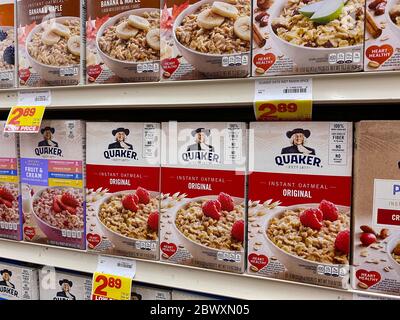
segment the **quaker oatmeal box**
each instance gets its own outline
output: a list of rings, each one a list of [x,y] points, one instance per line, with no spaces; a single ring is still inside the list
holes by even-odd
[[[85,142],[85,129],[84,122],[76,120],[52,120],[43,122],[39,133],[20,135],[20,159],[22,206],[24,221],[23,232],[25,241],[82,249],[85,249],[85,202],[84,185],[85,181],[84,170],[85,154],[84,150]]]
[[[131,122],[117,123],[88,122],[87,127],[87,204],[88,208],[87,231],[87,246],[89,250],[108,254],[155,260],[159,258],[159,238],[158,234],[160,195],[160,123],[135,123]]]
[[[161,261],[240,273],[244,272],[245,254],[245,246],[244,237],[246,216],[245,191],[246,158],[247,150],[246,145],[247,128],[245,123],[238,122],[226,123],[222,122],[206,123],[202,122],[182,123],[171,122],[162,124],[162,152],[161,189],[162,195],[160,225],[160,237]]]
[[[365,71],[371,71],[400,70],[400,0],[367,0],[366,17],[365,50]]]
[[[84,45],[83,36],[81,30],[81,0],[17,0],[17,19],[18,41],[18,74],[20,87],[30,87],[76,85],[80,82],[80,71],[82,52]]]
[[[18,165],[17,135],[12,133],[3,132],[3,128],[6,122],[0,121],[0,191],[0,237],[16,240],[21,240],[22,236],[21,227],[21,220],[19,208],[20,200]]]
[[[344,122],[281,122],[279,123],[250,123],[250,144],[255,152],[250,149],[250,154],[255,158],[249,160],[250,170],[249,179],[248,240],[248,274],[342,288],[349,288],[349,262],[351,217],[350,213],[351,193],[352,149],[352,124]]]
[[[356,125],[355,150],[353,210],[354,214],[353,245],[353,260],[352,285],[354,289],[400,295],[400,178],[399,173],[400,131],[400,121],[362,121]]]
[[[90,275],[83,274],[76,272],[62,270],[51,267],[45,266],[39,272],[40,296],[40,300],[91,300],[92,278]]]
[[[9,88],[14,86],[14,82],[15,78],[14,76],[15,70],[15,43],[14,20],[14,1],[6,0],[0,0],[0,88]]]
[[[11,263],[0,261],[0,300],[39,300],[39,294],[38,271],[37,267],[15,263]]]
[[[234,78],[247,77],[250,71],[251,29],[251,0],[163,0],[162,4],[161,27],[161,80],[185,80],[211,78]]]
[[[283,75],[288,74],[348,72],[363,71],[363,64],[364,25],[365,7],[365,0],[253,0],[253,76]]]
[[[87,37],[86,76],[88,84],[129,82],[158,81],[160,68],[160,0],[87,0],[87,12],[86,33]]]

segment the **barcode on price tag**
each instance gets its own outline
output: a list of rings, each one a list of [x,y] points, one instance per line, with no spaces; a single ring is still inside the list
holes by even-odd
[[[255,81],[255,91],[254,108],[257,121],[258,120],[264,121],[283,120],[311,120],[312,110],[312,79],[304,78],[300,78],[298,79],[259,79]]]

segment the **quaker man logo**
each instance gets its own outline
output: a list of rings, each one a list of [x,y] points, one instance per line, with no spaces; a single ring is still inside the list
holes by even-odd
[[[15,290],[15,286],[11,281],[12,273],[13,272],[7,269],[4,269],[0,271],[1,277],[2,275],[2,279],[0,282],[0,293],[4,293],[8,294],[12,296],[18,297],[18,292],[19,291]]]
[[[133,145],[126,142],[127,138],[130,134],[130,130],[125,128],[120,127],[111,131],[116,141],[108,145],[108,150],[104,151],[104,157],[107,159],[119,158],[120,159],[131,159],[138,160],[138,155],[133,149]]]
[[[215,153],[215,148],[211,145],[207,143],[207,137],[211,135],[210,129],[202,128],[197,128],[190,133],[195,138],[195,143],[188,146],[186,152],[182,154],[183,160],[187,162],[190,161],[202,161],[213,162],[220,163],[220,158],[219,154]]]
[[[61,291],[60,291],[56,293],[56,297],[53,298],[53,300],[76,300],[76,298],[70,291],[73,285],[72,281],[71,281],[67,279],[63,279],[59,281],[59,285],[61,286]]]
[[[283,155],[275,157],[275,161],[277,165],[281,166],[288,165],[305,165],[321,167],[321,158],[316,157],[316,153],[314,149],[310,147],[306,146],[307,140],[311,135],[311,131],[307,129],[297,128],[290,131],[286,132],[286,135],[289,139],[291,145],[282,149],[281,154]]]
[[[38,147],[34,149],[37,156],[46,155],[51,155],[55,156],[62,157],[62,151],[59,147],[58,143],[54,140],[53,141],[53,136],[55,133],[55,128],[47,126],[47,127],[42,128],[40,131],[43,136],[43,140],[38,143]]]

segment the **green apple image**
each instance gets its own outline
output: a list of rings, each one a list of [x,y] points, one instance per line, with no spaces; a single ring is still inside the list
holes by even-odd
[[[299,9],[299,12],[303,15],[309,18],[324,4],[324,1],[320,1],[318,2],[312,3],[304,6]]]
[[[310,20],[317,23],[322,24],[326,24],[333,20],[338,18],[342,12],[343,6],[344,8],[344,4],[343,0],[325,0],[322,4],[314,13],[311,17]]]

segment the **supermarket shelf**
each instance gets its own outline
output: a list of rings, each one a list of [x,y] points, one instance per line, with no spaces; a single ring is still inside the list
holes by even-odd
[[[255,276],[230,274],[225,272],[202,269],[159,262],[137,260],[137,269],[135,280],[144,283],[194,291],[242,299],[267,299],[272,300],[279,299],[294,300],[305,299],[309,300],[334,299],[352,299],[354,291],[350,291],[327,288],[305,284],[298,284],[281,280],[267,279]],[[93,273],[97,265],[97,255],[77,250],[60,248],[30,243],[0,240],[0,257],[21,261],[63,268],[88,273]],[[376,296],[389,297],[385,295],[371,294]]]
[[[116,108],[139,108],[156,107],[160,108],[183,107],[230,107],[251,106],[253,100],[255,79],[250,78],[245,79],[207,80],[153,83],[118,84],[66,87],[57,87],[49,88],[52,92],[52,102],[51,109]],[[396,103],[400,102],[400,90],[394,90],[400,87],[400,72],[394,71],[392,72],[381,72],[340,74],[310,75],[313,79],[313,90],[315,104],[339,104]],[[1,109],[7,109],[17,101],[18,89],[0,90]],[[289,79],[297,76],[280,77],[280,79]],[[31,89],[19,89],[23,90],[33,90]]]

